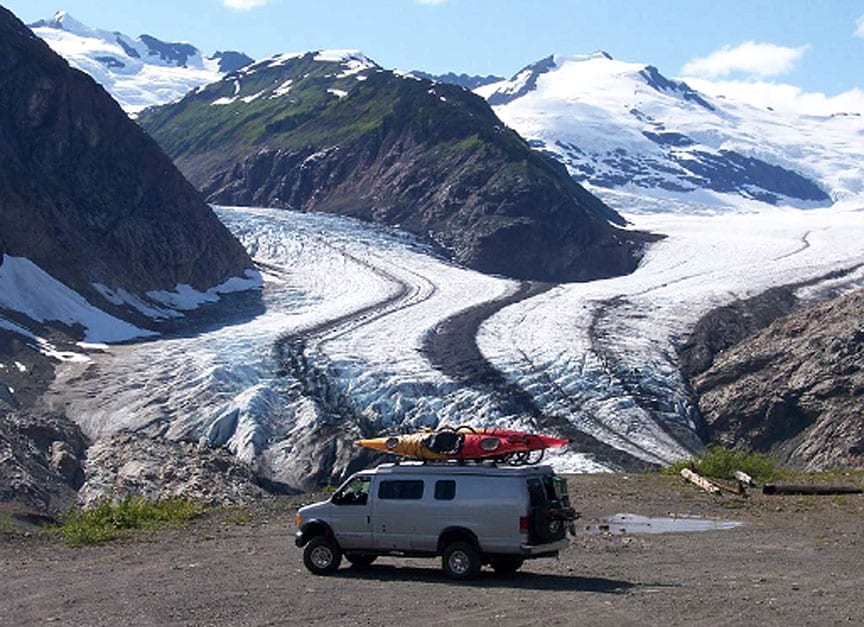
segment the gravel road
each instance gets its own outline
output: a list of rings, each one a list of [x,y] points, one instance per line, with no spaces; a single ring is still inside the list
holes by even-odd
[[[294,513],[299,505],[321,496],[282,497],[242,510],[221,510],[205,516],[185,530],[142,534],[111,544],[75,549],[39,532],[25,537],[0,525],[0,623],[11,625],[41,624],[112,625],[268,625],[291,624],[366,625],[467,625],[497,623],[504,625],[809,625],[862,624],[861,591],[864,587],[864,498],[860,496],[794,496],[710,497],[672,476],[634,475],[576,475],[569,479],[574,505],[583,513],[581,531],[559,558],[529,561],[517,575],[500,576],[487,569],[473,583],[454,583],[443,577],[438,560],[383,558],[364,571],[344,566],[334,577],[314,577],[303,568],[300,551],[293,546]],[[596,532],[607,516],[626,512],[656,517],[698,516],[744,523],[735,529],[646,535],[613,524],[608,532]],[[864,476],[860,473],[831,480],[863,485]]]

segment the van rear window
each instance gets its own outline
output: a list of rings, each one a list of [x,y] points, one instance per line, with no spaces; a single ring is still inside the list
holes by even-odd
[[[544,487],[540,480],[535,478],[531,478],[527,480],[529,496],[529,502],[532,507],[541,507],[545,505],[547,501]]]
[[[378,499],[405,500],[414,500],[421,499],[423,495],[424,482],[421,480],[384,480],[379,484]]]

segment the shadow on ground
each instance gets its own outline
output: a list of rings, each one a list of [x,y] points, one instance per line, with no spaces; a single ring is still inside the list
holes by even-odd
[[[447,578],[441,570],[436,568],[422,568],[375,564],[361,569],[354,567],[339,570],[334,576],[338,578],[375,580],[384,582],[397,580],[402,581],[434,583],[450,583],[454,585],[488,588],[511,588],[523,590],[613,593],[624,593],[639,585],[628,581],[601,578],[522,572],[506,575],[500,575],[490,571],[484,571],[475,579],[469,581],[457,582]]]

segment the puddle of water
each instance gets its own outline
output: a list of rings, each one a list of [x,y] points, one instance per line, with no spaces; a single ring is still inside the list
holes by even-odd
[[[654,534],[684,532],[696,532],[733,529],[744,524],[737,521],[709,519],[694,517],[648,517],[634,514],[622,513],[607,517],[600,518],[595,522],[584,526],[582,532],[588,535],[609,534],[614,535],[637,534]]]

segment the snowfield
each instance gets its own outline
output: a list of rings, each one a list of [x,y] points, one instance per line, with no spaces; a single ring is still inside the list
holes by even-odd
[[[698,449],[693,411],[675,362],[675,346],[702,314],[719,305],[756,294],[772,286],[811,281],[799,294],[815,298],[821,286],[837,291],[864,285],[864,213],[859,204],[811,211],[781,209],[724,215],[628,215],[634,226],[668,236],[650,248],[641,266],[630,276],[587,283],[561,285],[501,309],[481,323],[476,339],[455,336],[456,358],[475,341],[483,356],[471,368],[495,370],[503,381],[487,376],[470,382],[431,366],[429,335],[448,332],[445,322],[466,309],[513,296],[520,284],[453,266],[407,235],[397,231],[334,216],[264,209],[217,208],[219,216],[248,248],[264,274],[266,312],[252,320],[189,337],[166,338],[90,351],[89,362],[63,362],[46,402],[64,407],[92,439],[126,429],[228,447],[265,477],[293,487],[305,486],[322,463],[331,463],[334,481],[356,452],[350,441],[356,437],[448,423],[539,429],[575,436],[570,449],[550,453],[552,464],[565,471],[617,470],[628,466],[608,451],[617,451],[634,462],[664,464]]]

